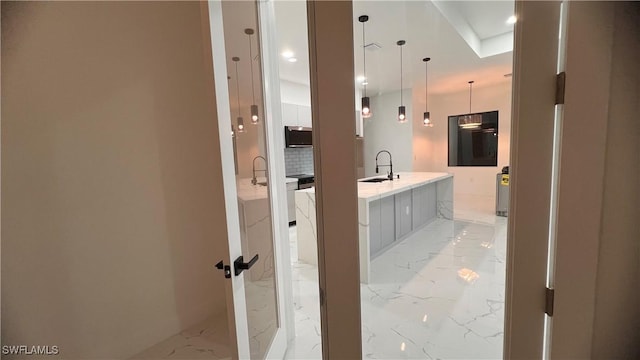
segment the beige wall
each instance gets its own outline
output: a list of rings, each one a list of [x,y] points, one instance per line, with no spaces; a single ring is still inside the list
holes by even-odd
[[[616,6],[612,54],[611,81],[607,135],[601,233],[598,259],[592,358],[638,358],[640,354],[640,289],[637,282],[640,277],[640,201],[640,125],[637,115],[640,110],[640,29],[637,20],[640,16],[640,4],[621,3]]]
[[[2,3],[2,344],[59,345],[64,358],[124,358],[206,317],[225,311],[222,276],[211,266],[220,259],[226,231],[210,53],[198,3],[132,2],[95,3]]]
[[[253,159],[257,156],[265,156],[264,143],[264,135],[263,122],[258,125],[250,125],[250,114],[244,114],[243,118],[245,123],[246,132],[242,133],[236,132],[235,143],[236,141],[236,151],[238,170],[237,177],[243,179],[252,178],[253,174]],[[262,160],[256,160],[256,168],[261,170],[265,166]],[[237,131],[236,115],[235,108],[232,111],[233,124]],[[263,172],[257,172],[256,176],[264,176]]]
[[[414,104],[413,151],[414,156],[413,165],[414,171],[422,171],[449,172],[454,174],[454,186],[456,195],[461,194],[495,198],[495,175],[505,166],[509,164],[509,155],[511,123],[511,81],[506,80],[499,84],[485,87],[480,84],[474,84],[472,103],[472,112],[479,112],[499,110],[499,120],[498,167],[448,167],[448,116],[466,113],[469,111],[469,90],[446,94],[435,94],[429,96],[429,110],[434,126],[430,128],[422,127],[422,120],[424,109],[424,93],[414,92],[413,106]]]
[[[294,104],[304,106],[310,106],[311,102],[310,85],[301,84],[281,79],[280,82],[280,91],[281,99],[282,103]]]

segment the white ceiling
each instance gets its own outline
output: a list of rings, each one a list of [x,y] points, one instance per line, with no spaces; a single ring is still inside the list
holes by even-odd
[[[513,25],[509,25],[506,21],[510,16],[514,14],[514,1],[450,1],[451,6],[460,13],[462,17],[466,20],[480,39],[487,39],[499,35],[513,31]]]
[[[451,1],[433,0],[432,3],[458,33],[471,49],[481,58],[513,51],[513,26],[505,21],[513,14],[514,8],[513,1]]]
[[[306,2],[298,0],[299,1],[276,0],[274,4],[278,40],[280,53],[287,50],[293,52],[298,61],[292,64],[280,55],[280,78],[294,82],[300,83],[309,84],[309,67],[307,25]]]
[[[415,86],[424,87],[425,68],[422,58],[431,57],[429,64],[429,93],[444,93],[457,91],[468,87],[467,81],[474,80],[475,86],[479,87],[511,80],[503,76],[512,72],[512,25],[507,25],[506,20],[513,12],[513,1],[470,1],[466,2],[396,1],[354,1],[354,38],[356,75],[363,75],[362,52],[362,24],[357,21],[358,15],[369,14],[369,20],[366,24],[366,43],[378,43],[382,48],[375,51],[367,51],[367,75],[369,84],[366,89],[370,95],[398,90],[400,86],[400,54],[396,41],[402,39],[407,41],[403,48],[404,66],[403,74],[404,88]],[[299,62],[291,63],[281,57],[280,75],[282,79],[305,84],[309,84],[308,52],[306,22],[306,6],[304,1],[275,1],[275,9],[280,51],[289,50],[294,52]]]
[[[257,28],[257,10],[254,1],[223,1],[222,3],[227,71],[229,78],[229,90],[231,117],[234,121],[238,115],[237,97],[238,83],[240,92],[240,115],[244,117],[245,124],[249,124],[250,112],[250,106],[253,102],[252,87],[254,91],[256,104],[262,104],[262,85],[258,52],[259,48],[259,32]],[[249,36],[243,31],[248,28],[254,29],[255,33],[251,37],[251,54],[254,60],[250,62]],[[235,64],[232,60],[233,57],[239,57],[238,66],[238,76],[236,79]],[[253,65],[253,75],[254,83],[251,82],[251,65]]]

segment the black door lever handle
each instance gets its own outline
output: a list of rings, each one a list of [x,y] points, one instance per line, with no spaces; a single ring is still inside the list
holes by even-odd
[[[244,260],[243,256],[239,256],[234,262],[234,268],[235,276],[237,276],[242,273],[242,271],[250,269],[258,260],[260,255],[256,254],[248,263],[245,263]]]

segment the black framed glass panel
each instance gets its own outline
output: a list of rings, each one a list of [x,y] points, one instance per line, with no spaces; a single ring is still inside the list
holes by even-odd
[[[497,166],[498,142],[498,111],[490,111],[481,113],[454,115],[448,117],[448,166]]]

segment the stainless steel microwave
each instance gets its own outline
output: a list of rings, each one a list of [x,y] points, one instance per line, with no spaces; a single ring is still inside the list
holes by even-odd
[[[285,144],[287,148],[304,147],[312,147],[312,129],[307,127],[285,126]]]

